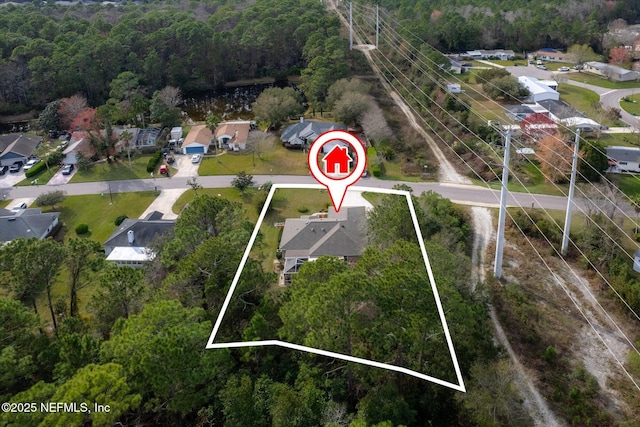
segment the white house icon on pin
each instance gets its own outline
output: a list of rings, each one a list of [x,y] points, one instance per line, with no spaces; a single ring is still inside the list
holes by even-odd
[[[330,152],[323,157],[324,168],[325,174],[337,174],[344,175],[349,174],[349,166],[353,159],[353,158],[349,156],[347,148],[336,145],[332,148]]]

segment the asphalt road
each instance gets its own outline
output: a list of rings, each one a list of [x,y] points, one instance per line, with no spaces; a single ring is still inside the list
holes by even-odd
[[[186,177],[180,178],[162,178],[67,184],[54,186],[44,185],[17,187],[0,189],[1,197],[9,199],[34,198],[45,192],[56,190],[64,190],[68,195],[101,194],[142,191],[185,188],[189,188]],[[473,185],[438,183],[410,183],[406,182],[381,180],[372,177],[360,179],[355,185],[362,187],[381,188],[389,189],[398,184],[406,184],[413,188],[416,195],[424,191],[432,190],[457,203],[470,205],[494,207],[499,205],[500,192],[479,186]],[[524,193],[510,193],[506,203],[511,206],[540,207],[557,210],[566,210],[566,198],[557,196],[541,195],[532,195]],[[257,185],[270,181],[274,183],[281,183],[318,184],[311,176],[277,175],[260,175],[254,177]],[[230,187],[235,175],[201,177],[197,178],[198,183],[207,188]]]

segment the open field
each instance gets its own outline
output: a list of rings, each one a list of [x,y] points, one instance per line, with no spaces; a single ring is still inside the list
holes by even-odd
[[[110,198],[109,194],[95,195],[69,196],[55,209],[61,213],[60,219],[65,225],[62,231],[65,237],[69,236],[76,237],[75,228],[80,222],[89,225],[89,232],[82,237],[90,238],[102,244],[117,227],[114,222],[118,216],[125,215],[130,218],[138,218],[157,196],[153,191],[147,192],[123,193],[113,193]],[[43,209],[46,213],[49,209]]]
[[[128,161],[125,154],[124,158],[110,163],[106,162],[101,162],[93,165],[85,170],[78,170],[71,179],[69,183],[122,180],[150,178],[150,174],[145,170],[150,157],[150,155],[144,155],[136,156],[131,158],[132,170],[130,169]],[[154,175],[159,178],[164,178],[156,172]]]

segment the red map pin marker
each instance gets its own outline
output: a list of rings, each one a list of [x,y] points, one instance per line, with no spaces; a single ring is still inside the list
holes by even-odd
[[[339,212],[348,187],[352,185],[360,179],[366,167],[366,152],[360,140],[350,133],[343,131],[329,131],[320,135],[312,144],[309,150],[308,157],[309,168],[312,175],[318,182],[326,187],[328,191],[335,210]],[[323,147],[328,144],[331,148],[320,159],[319,155]],[[347,145],[351,147],[355,155],[355,159],[349,152]],[[318,162],[322,160],[322,169]]]

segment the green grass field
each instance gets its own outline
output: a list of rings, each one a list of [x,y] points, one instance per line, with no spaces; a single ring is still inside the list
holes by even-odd
[[[599,141],[605,146],[621,146],[636,147],[640,147],[640,133],[635,134],[625,133],[615,133],[607,134],[603,133]]]
[[[563,100],[575,108],[589,117],[594,117],[595,113],[593,106],[593,103],[599,102],[599,95],[596,93],[590,90],[567,84],[560,84],[558,90]]]
[[[74,183],[121,180],[150,178],[150,174],[146,170],[147,164],[151,155],[142,155],[131,159],[132,170],[131,168],[125,154],[125,158],[111,163],[103,162],[95,164],[85,170],[78,170],[69,182]],[[156,167],[156,172],[154,176],[163,178],[163,176],[159,175]]]
[[[252,174],[273,174],[304,175],[308,174],[307,154],[299,150],[290,150],[283,147],[275,137],[270,137],[259,142],[258,152],[254,152],[249,146],[245,152],[230,152],[214,156],[203,158],[199,170],[199,175],[203,176],[216,175],[232,175],[242,171]]]
[[[611,89],[617,89],[640,88],[640,83],[634,81],[622,82],[618,82],[610,81],[603,77],[593,74],[586,72],[581,72],[577,73],[573,72],[567,75],[571,80]]]
[[[84,237],[92,239],[102,244],[116,228],[114,221],[119,215],[125,215],[130,218],[138,218],[157,196],[153,191],[146,192],[124,193],[112,193],[113,204],[108,194],[100,195],[69,196],[55,209],[61,213],[60,220],[66,225],[63,229],[65,238],[76,236],[75,227],[81,223],[89,224],[89,232]]]
[[[640,94],[634,94],[633,96],[626,97],[627,101],[623,100],[620,101],[620,107],[630,114],[637,116],[640,116]],[[640,88],[639,91],[640,93]]]

